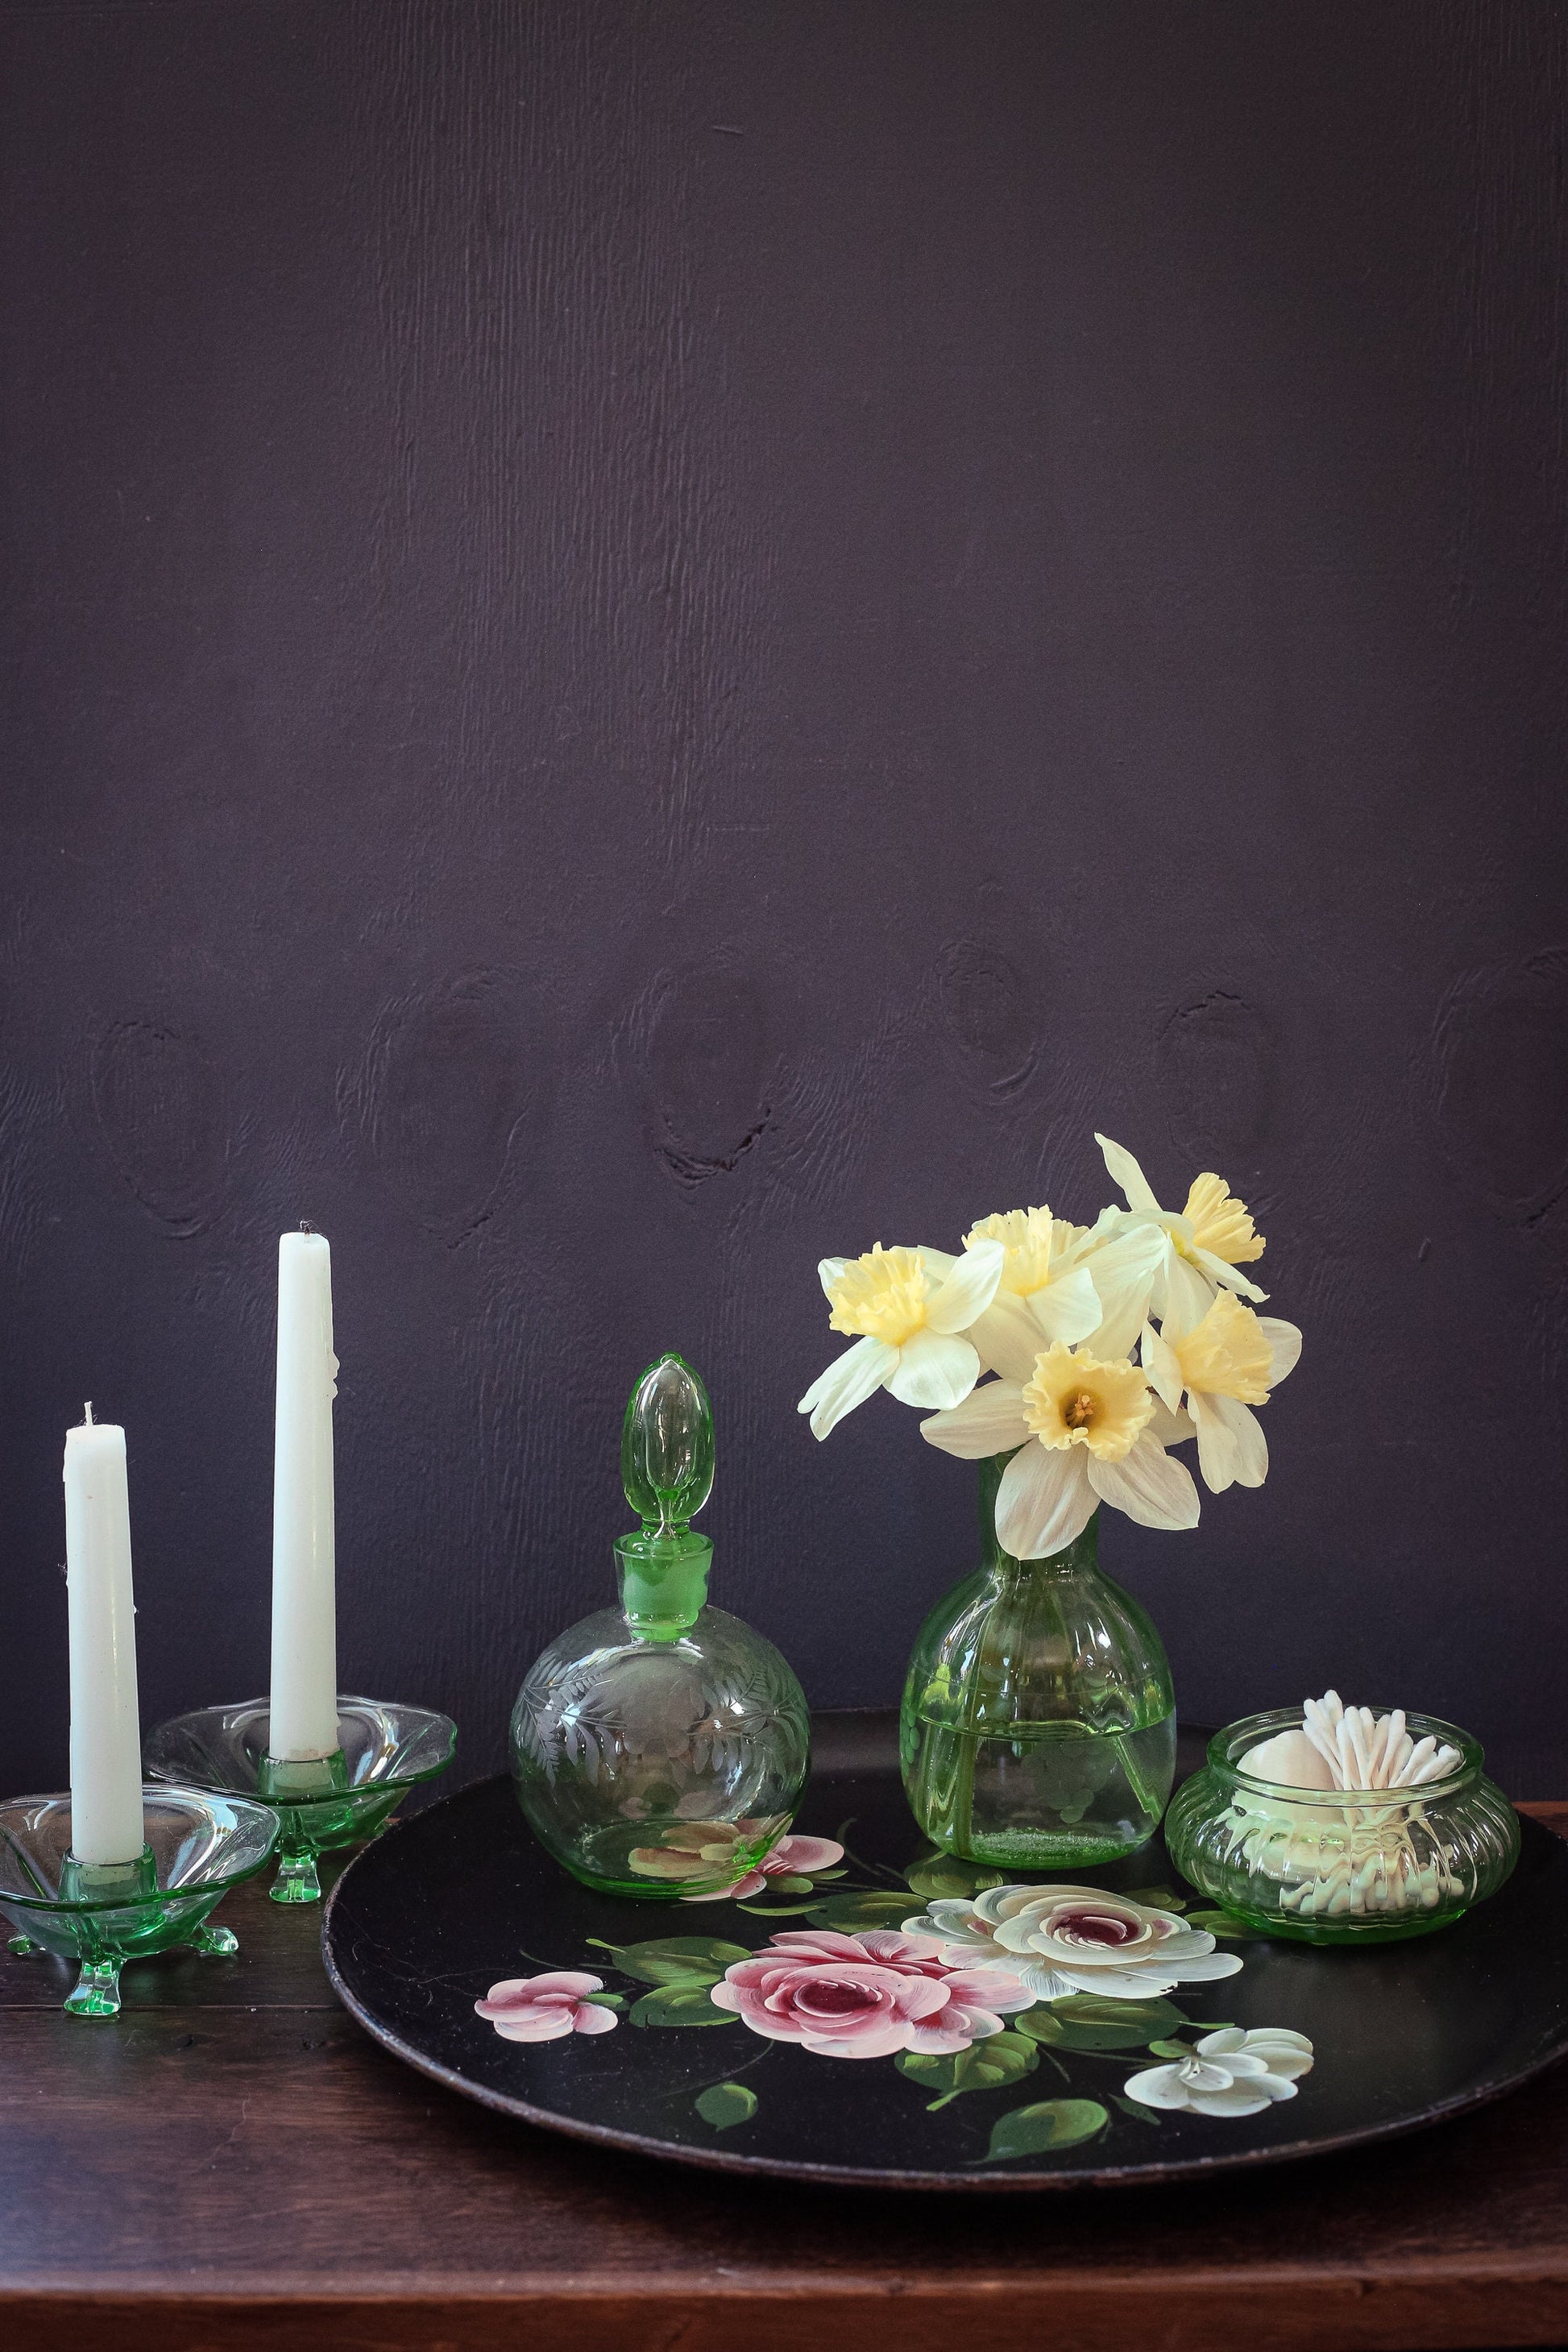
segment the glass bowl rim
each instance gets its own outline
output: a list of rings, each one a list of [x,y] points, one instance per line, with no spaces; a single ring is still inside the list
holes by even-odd
[[[195,1819],[211,1815],[214,1801],[263,1817],[273,1832],[256,1858],[243,1866],[167,1885],[158,1881],[151,1896],[128,1896],[124,1894],[91,1895],[72,1901],[7,1889],[3,1899],[5,1906],[50,1914],[76,1914],[142,1909],[158,1903],[193,1899],[241,1884],[264,1869],[274,1855],[277,1843],[276,1812],[262,1801],[233,1791],[203,1789],[192,1784],[153,1780],[144,1785],[144,1801],[151,1794],[160,1805],[171,1805]],[[7,1817],[26,1807],[70,1805],[70,1792],[67,1791],[36,1791],[0,1801],[0,1833],[8,1828]],[[239,1836],[240,1823],[226,1832],[219,1855]]]
[[[1206,1752],[1206,1764],[1237,1787],[1284,1801],[1316,1806],[1353,1805],[1357,1807],[1415,1801],[1425,1802],[1449,1796],[1471,1785],[1481,1776],[1485,1750],[1473,1737],[1451,1722],[1419,1710],[1405,1710],[1406,1727],[1418,1738],[1428,1734],[1458,1750],[1461,1763],[1444,1778],[1410,1786],[1378,1789],[1319,1790],[1269,1780],[1244,1771],[1236,1759],[1254,1746],[1283,1731],[1301,1728],[1302,1717],[1300,1706],[1264,1710],[1235,1720],[1210,1738]],[[1370,1710],[1378,1717],[1396,1711],[1378,1704]]]
[[[337,1693],[340,1715],[346,1706],[384,1717],[399,1713],[419,1720],[398,1745],[405,1748],[443,1726],[447,1734],[444,1756],[415,1771],[388,1771],[373,1780],[352,1783],[345,1789],[294,1799],[260,1795],[254,1780],[194,1780],[184,1762],[175,1780],[163,1777],[175,1769],[159,1762],[153,1751],[155,1742],[214,1717],[270,1712],[269,1696],[207,1705],[159,1721],[143,1738],[143,1769],[150,1781],[164,1786],[184,1786],[241,1798],[271,1810],[302,1811],[311,1807],[363,1800],[394,1787],[413,1787],[439,1776],[455,1758],[458,1731],[456,1720],[439,1710],[404,1701],[380,1701],[355,1693]]]

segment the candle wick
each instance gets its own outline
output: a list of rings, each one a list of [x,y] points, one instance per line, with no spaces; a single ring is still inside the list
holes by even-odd
[[[306,1220],[300,1220],[300,1230],[303,1234],[313,1234],[315,1231],[312,1222]]]
[[[85,1426],[93,1426],[93,1413],[91,1402],[88,1401],[84,1406]]]

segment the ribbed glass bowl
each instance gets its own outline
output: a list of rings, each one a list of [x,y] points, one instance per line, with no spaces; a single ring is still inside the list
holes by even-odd
[[[1459,1751],[1461,1763],[1444,1780],[1407,1790],[1320,1791],[1289,1787],[1245,1773],[1240,1759],[1256,1745],[1301,1725],[1300,1708],[1262,1712],[1228,1726],[1210,1741],[1206,1765],[1179,1789],[1164,1822],[1165,1843],[1176,1869],[1223,1909],[1268,1935],[1321,1945],[1389,1941],[1429,1933],[1451,1924],[1505,1884],[1518,1859],[1521,1830],[1510,1804],[1482,1771],[1483,1749],[1458,1727],[1429,1716],[1407,1715],[1407,1731],[1417,1742],[1427,1734]]]
[[[295,1767],[300,1785],[285,1795],[269,1784],[267,1776],[269,1701],[266,1698],[195,1711],[159,1725],[143,1741],[143,1766],[151,1780],[172,1781],[258,1801],[276,1812],[279,1874],[270,1892],[275,1900],[292,1903],[320,1900],[316,1856],[369,1837],[387,1822],[410,1788],[438,1775],[452,1760],[458,1734],[450,1717],[427,1709],[340,1694],[338,1700],[339,1754],[316,1768]],[[312,1769],[320,1778],[320,1793],[307,1785]]]

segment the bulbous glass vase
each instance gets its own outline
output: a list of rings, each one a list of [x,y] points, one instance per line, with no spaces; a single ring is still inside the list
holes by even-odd
[[[723,1891],[752,1869],[789,1826],[805,1785],[810,1751],[807,1707],[796,1677],[775,1647],[741,1620],[705,1601],[712,1545],[686,1524],[712,1486],[712,1420],[701,1381],[678,1357],[666,1356],[646,1372],[632,1393],[623,1434],[622,1479],[645,1525],[615,1546],[620,1601],[575,1623],[547,1647],[525,1676],[510,1717],[510,1754],[521,1810],[545,1848],[581,1881],[604,1892],[665,1900]]]
[[[1073,1544],[1050,1559],[1020,1560],[1003,1551],[995,1533],[994,1497],[1008,1455],[981,1464],[982,1567],[948,1593],[921,1627],[910,1662],[900,1713],[900,1751],[905,1790],[918,1822],[933,1843],[963,1859],[1005,1869],[1051,1870],[1107,1863],[1134,1852],[1157,1828],[1171,1793],[1175,1755],[1174,1701],[1164,1648],[1148,1613],[1098,1567],[1098,1512]]]

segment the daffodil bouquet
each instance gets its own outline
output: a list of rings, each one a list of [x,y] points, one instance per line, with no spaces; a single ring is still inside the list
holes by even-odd
[[[1201,1500],[1192,1473],[1173,1449],[1195,1438],[1198,1472],[1211,1492],[1261,1485],[1268,1471],[1268,1444],[1256,1413],[1299,1360],[1302,1335],[1293,1324],[1255,1312],[1268,1297],[1243,1271],[1265,1252],[1251,1214],[1216,1173],[1198,1174],[1180,1212],[1163,1208],[1131,1153],[1097,1134],[1110,1174],[1124,1196],[1086,1228],[1037,1206],[988,1215],[968,1231],[961,1253],[880,1245],[857,1259],[825,1258],[818,1268],[834,1329],[853,1340],[800,1400],[819,1440],[879,1388],[927,1413],[921,1434],[945,1452],[974,1461],[1009,1454],[995,1494],[995,1531],[1004,1552],[1017,1559],[1048,1559],[1074,1544],[1102,1501],[1145,1526],[1175,1529],[1197,1524]]]

